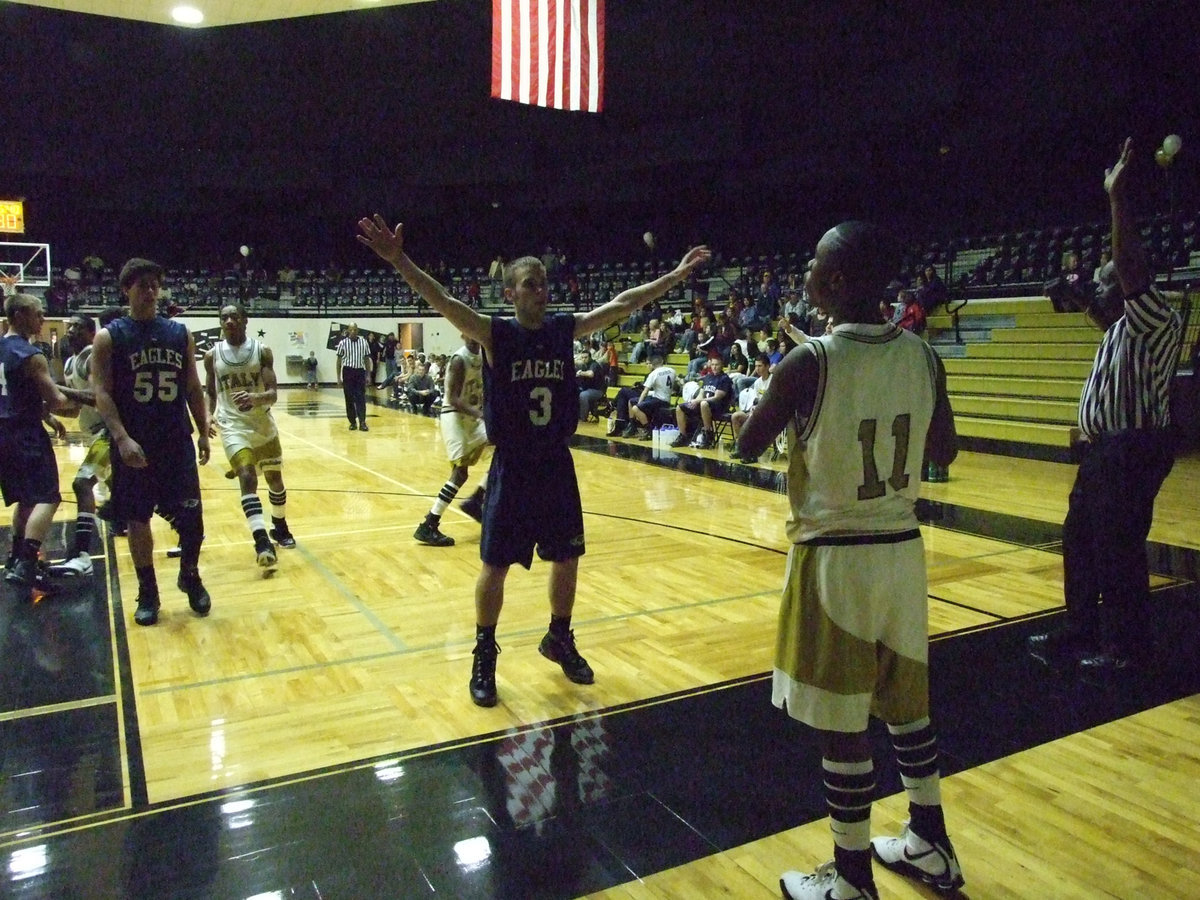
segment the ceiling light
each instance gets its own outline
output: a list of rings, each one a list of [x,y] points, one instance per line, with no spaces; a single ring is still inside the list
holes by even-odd
[[[182,5],[174,8],[171,12],[171,16],[177,23],[187,25],[198,25],[202,23],[204,19],[203,13],[197,7]]]

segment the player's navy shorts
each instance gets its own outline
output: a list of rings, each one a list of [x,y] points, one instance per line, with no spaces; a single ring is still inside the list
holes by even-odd
[[[50,439],[39,421],[33,426],[21,426],[6,422],[0,430],[0,489],[5,505],[15,504],[30,505],[61,502],[61,497],[56,459]]]
[[[114,519],[147,523],[156,509],[162,514],[172,512],[189,502],[198,502],[200,497],[199,481],[195,446],[190,435],[156,444],[142,444],[148,463],[146,468],[130,468],[123,463],[115,441],[111,449],[112,469],[112,506]]]
[[[505,453],[497,447],[489,470],[481,539],[481,559],[489,566],[504,567],[517,563],[529,569],[535,547],[540,558],[547,561],[568,561],[585,553],[582,508],[572,455],[566,445],[552,456],[532,458]]]

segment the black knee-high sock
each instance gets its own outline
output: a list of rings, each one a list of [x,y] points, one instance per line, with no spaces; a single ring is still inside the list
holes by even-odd
[[[93,513],[79,512],[76,519],[73,546],[73,556],[79,556],[90,551],[92,536],[96,530],[96,518]]]

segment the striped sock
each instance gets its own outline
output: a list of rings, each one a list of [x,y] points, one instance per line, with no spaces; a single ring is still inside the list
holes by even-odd
[[[831,822],[835,845],[850,851],[868,850],[870,845],[869,833],[871,806],[876,785],[872,760],[841,762],[823,758],[822,763],[826,800]]]
[[[86,512],[79,512],[76,519],[73,548],[73,556],[77,557],[90,551],[92,536],[97,530],[96,516],[92,513]]]
[[[287,493],[286,489],[276,491],[268,489],[268,498],[271,509],[271,514],[273,519],[286,519],[286,511]]]
[[[905,724],[888,726],[901,775],[910,803],[910,820],[914,831],[927,840],[936,841],[945,836],[945,825],[941,802],[937,738],[928,716]]]
[[[256,494],[246,494],[241,497],[241,505],[246,518],[248,526],[252,534],[258,531],[265,531],[265,526],[262,503]]]
[[[432,515],[440,517],[456,497],[459,487],[454,481],[448,480],[441,488],[433,504],[431,511]]]
[[[823,758],[822,763],[826,801],[835,848],[835,856],[838,872],[853,885],[860,886],[873,883],[870,854],[870,813],[876,783],[871,760],[843,762]]]

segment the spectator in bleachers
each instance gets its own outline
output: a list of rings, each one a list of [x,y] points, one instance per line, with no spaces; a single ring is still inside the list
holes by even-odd
[[[1092,280],[1094,285],[1101,286],[1103,268],[1111,261],[1111,254],[1109,250],[1105,249],[1101,253],[1098,264],[1093,272]]]
[[[789,291],[785,294],[783,306],[781,311],[782,315],[794,324],[799,324],[804,319],[806,312],[805,305],[801,291]]]
[[[712,357],[721,355],[716,342],[717,329],[715,323],[709,321],[705,326],[698,341],[692,348],[686,377],[690,380],[699,376],[701,369],[705,367]]]
[[[97,253],[93,251],[86,256],[82,262],[82,273],[86,281],[91,284],[99,284],[102,279],[105,267],[104,261]]]
[[[593,359],[590,349],[584,349],[577,359],[576,379],[579,390],[579,421],[587,422],[594,419],[596,408],[605,393],[605,380],[604,365]]]
[[[948,289],[933,265],[926,265],[919,276],[916,297],[927,317],[939,306],[945,304],[948,298]]]
[[[911,331],[916,334],[923,334],[926,327],[926,310],[916,294],[908,289],[900,292],[899,298],[904,304],[899,316],[895,322],[899,327]]]
[[[635,388],[623,387],[618,393],[614,410],[617,432],[622,437],[639,437],[646,440],[651,436],[656,414],[661,410],[669,409],[678,376],[673,367],[664,364],[663,356],[652,352],[650,359],[652,370],[643,382],[640,392]]]
[[[605,341],[604,348],[605,362],[609,370],[608,374],[611,380],[613,372],[619,369],[619,358],[615,343],[612,341]]]
[[[630,363],[639,363],[648,359],[652,352],[656,351],[663,356],[668,352],[671,344],[671,335],[669,327],[665,326],[659,319],[651,319],[646,330],[639,342],[634,346],[630,356]]]
[[[711,321],[706,313],[697,314],[693,313],[692,321],[680,332],[677,346],[678,352],[686,353],[690,356],[694,349],[700,341],[706,326]]]
[[[1092,283],[1081,266],[1079,254],[1069,250],[1064,257],[1062,270],[1058,276],[1046,283],[1044,290],[1045,294],[1051,301],[1056,312],[1075,312],[1085,310],[1094,291]]]
[[[737,440],[741,430],[755,406],[766,392],[771,376],[772,365],[767,354],[759,354],[755,361],[754,372],[755,377],[751,384],[737,392],[738,407],[731,415],[731,424],[734,447],[730,455],[736,459],[740,458],[747,464],[757,462],[758,457],[740,457],[737,447]]]
[[[640,331],[645,324],[654,321],[662,322],[663,313],[660,304],[656,299],[642,309],[634,312],[627,321],[623,331],[636,332]]]
[[[724,367],[733,384],[733,396],[737,396],[742,389],[753,382],[753,376],[749,374],[749,359],[741,342],[736,340],[729,349],[729,354]]]
[[[728,409],[733,395],[732,381],[723,370],[723,362],[719,354],[709,360],[709,374],[702,377],[700,394],[693,400],[682,402],[676,406],[676,421],[679,433],[672,443],[671,447],[680,447],[690,443],[698,449],[712,448],[714,441],[714,421],[724,416]],[[692,442],[692,434],[696,429],[697,421],[701,426]]]
[[[754,306],[756,314],[756,328],[761,328],[775,319],[779,312],[780,306],[781,290],[779,285],[770,269],[764,269],[754,300]]]
[[[502,282],[503,280],[505,261],[503,255],[498,253],[491,263],[488,270],[488,276],[491,281],[496,282]]]

